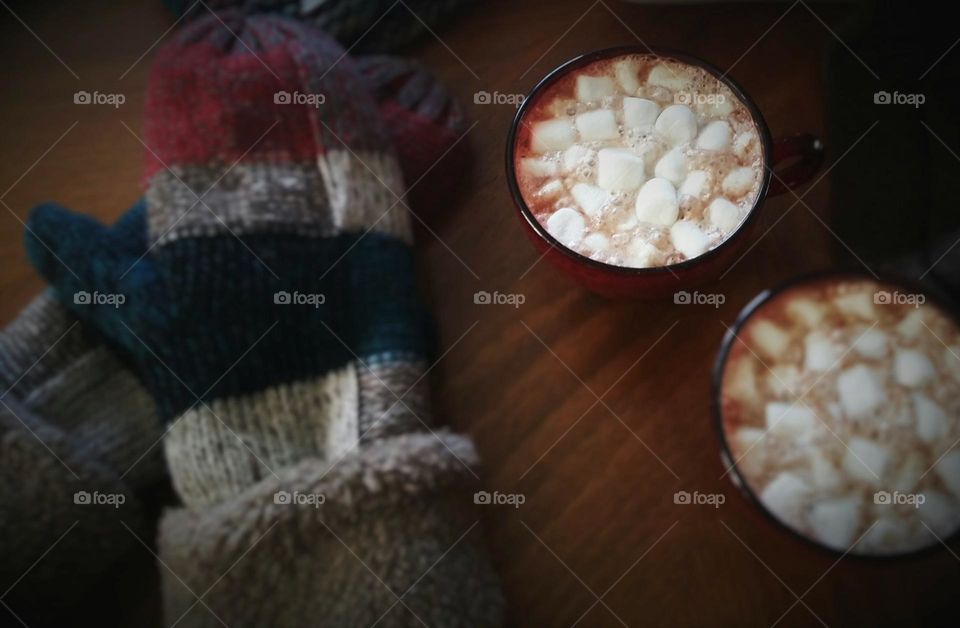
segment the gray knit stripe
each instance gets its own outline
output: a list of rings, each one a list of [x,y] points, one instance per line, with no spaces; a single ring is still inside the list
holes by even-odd
[[[9,325],[0,331],[0,394],[4,394],[16,382],[15,388],[9,394],[20,398],[55,373],[66,363],[80,356],[91,348],[79,326],[71,328],[77,321],[56,299],[48,289],[33,299]]]
[[[154,403],[142,385],[131,372],[122,366],[110,350],[102,346],[90,350],[71,362],[64,365],[22,400],[24,405],[65,432],[72,450],[81,456],[102,462],[133,487],[147,485],[163,476],[165,469],[160,448],[155,446],[162,435],[162,426]]]
[[[370,360],[365,367],[358,368],[360,403],[359,426],[362,443],[394,435],[421,430],[432,424],[429,403],[429,385],[424,373],[427,365],[422,361],[388,361]]]
[[[160,558],[192,591],[210,591],[204,601],[222,622],[232,626],[303,626],[321,623],[332,626],[369,626],[381,619],[377,625],[389,627],[422,625],[410,612],[432,627],[501,627],[505,606],[492,565],[483,550],[481,530],[473,501],[475,487],[468,467],[477,465],[477,455],[468,439],[440,430],[437,434],[417,433],[381,440],[353,451],[331,469],[309,458],[235,495],[233,499],[205,508],[168,510],[160,524],[159,545]],[[165,610],[167,617],[179,617],[196,601],[169,572],[164,576]],[[206,610],[186,615],[185,626],[220,626],[219,620]],[[296,503],[275,498],[280,493],[323,497],[322,503]],[[401,606],[390,591],[406,594]]]
[[[14,400],[61,432],[71,455],[105,465],[117,476],[125,475],[125,480],[130,486],[139,487],[160,479],[164,472],[162,456],[155,444],[161,436],[161,427],[155,411],[155,404],[133,374],[105,346],[92,344],[86,339],[81,325],[48,291],[35,298],[10,325],[0,331],[0,382],[3,386],[2,395],[16,381],[5,400]]]
[[[178,238],[252,233],[279,232],[315,236],[332,236],[346,231],[361,232],[371,229],[410,241],[410,225],[406,210],[396,199],[404,192],[400,170],[395,158],[385,153],[354,154],[344,150],[332,150],[307,164],[241,163],[228,170],[228,165],[217,167],[197,165],[179,166],[158,172],[150,181],[146,194],[151,242],[163,244]]]

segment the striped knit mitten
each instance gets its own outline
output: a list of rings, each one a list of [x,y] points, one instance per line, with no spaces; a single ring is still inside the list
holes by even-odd
[[[169,513],[161,524],[160,555],[173,573],[164,586],[168,613],[186,625],[251,625],[300,626],[309,618],[330,617],[330,625],[384,624],[408,625],[420,616],[440,625],[495,625],[502,607],[492,571],[475,538],[469,485],[476,454],[462,437],[428,433],[424,367],[429,345],[428,318],[417,300],[401,170],[366,85],[340,47],[311,27],[277,18],[227,14],[193,22],[160,50],[151,75],[146,102],[146,211],[140,216],[148,253],[89,219],[50,205],[34,210],[27,248],[35,265],[77,314],[102,331],[135,363],[169,427],[164,443],[170,474],[186,508]],[[75,305],[76,294],[89,294],[90,305]]]

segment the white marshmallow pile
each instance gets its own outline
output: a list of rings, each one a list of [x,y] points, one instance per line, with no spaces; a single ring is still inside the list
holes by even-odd
[[[826,281],[799,286],[782,293],[755,313],[740,335],[746,346],[732,351],[725,370],[723,389],[724,429],[740,474],[768,510],[793,529],[835,550],[874,555],[901,553],[932,544],[960,529],[960,448],[953,449],[960,436],[960,331],[954,321],[932,304],[890,303],[875,296],[895,289],[867,280]]]
[[[762,155],[757,129],[747,109],[726,86],[700,68],[644,55],[632,55],[609,61],[600,61],[577,71],[571,94],[547,90],[535,104],[530,130],[530,154],[518,156],[518,176],[525,201],[548,231],[564,245],[601,262],[634,267],[663,266],[696,257],[717,246],[736,229],[753,206],[762,176]]]

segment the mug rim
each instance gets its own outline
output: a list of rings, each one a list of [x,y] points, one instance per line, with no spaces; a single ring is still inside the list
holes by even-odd
[[[937,289],[910,278],[889,271],[873,272],[856,268],[834,268],[810,272],[798,275],[762,291],[751,299],[740,311],[725,333],[711,371],[711,408],[712,420],[720,445],[720,457],[728,474],[732,476],[732,482],[755,508],[778,527],[808,545],[835,556],[846,555],[862,561],[887,561],[930,554],[938,550],[938,543],[934,542],[918,548],[886,554],[861,554],[852,552],[852,547],[845,552],[832,548],[793,528],[768,509],[740,471],[739,464],[734,460],[724,425],[722,397],[723,389],[723,378],[731,349],[747,322],[766,305],[785,293],[799,286],[832,280],[866,280],[908,289],[914,293],[921,293],[960,329],[960,311],[958,305],[941,293]],[[954,531],[942,539],[943,543],[948,544],[960,538],[960,524]]]
[[[638,277],[668,274],[675,275],[675,270],[685,270],[697,264],[706,262],[718,255],[734,241],[739,239],[755,221],[760,207],[766,198],[771,181],[773,164],[771,135],[767,124],[759,108],[740,85],[709,62],[688,53],[657,46],[626,45],[600,49],[578,55],[557,66],[537,82],[524,99],[513,118],[507,138],[506,163],[507,182],[516,208],[526,223],[551,249],[558,250],[573,262],[606,272],[610,272],[626,277]],[[762,148],[764,170],[759,190],[753,204],[737,228],[715,247],[693,258],[667,265],[642,268],[616,265],[592,259],[571,249],[552,236],[533,214],[523,197],[517,179],[514,148],[520,126],[526,113],[541,92],[571,71],[595,61],[634,54],[673,60],[703,69],[726,86],[743,104],[750,113],[759,135]]]

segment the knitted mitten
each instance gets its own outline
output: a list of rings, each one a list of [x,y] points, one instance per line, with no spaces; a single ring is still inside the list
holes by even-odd
[[[278,13],[312,23],[331,35],[344,46],[357,52],[387,52],[408,44],[429,32],[436,29],[453,14],[472,0],[407,0],[401,4],[393,0],[207,0],[206,6],[217,8],[242,7],[247,10]],[[205,7],[197,4],[194,0],[164,0],[170,9],[178,16],[191,9],[194,16],[203,17],[207,12]]]
[[[157,481],[164,471],[158,443],[162,434],[152,400],[125,366],[48,292],[33,300],[10,325],[0,331],[0,556],[0,585],[7,593],[4,600],[24,622],[49,622],[57,613],[68,612],[81,601],[89,586],[128,550],[143,551],[133,535],[150,538],[134,492]]]
[[[424,368],[428,345],[427,316],[416,299],[408,219],[396,196],[403,195],[401,171],[366,85],[342,50],[317,30],[278,18],[227,14],[194,22],[159,51],[146,96],[147,208],[142,217],[148,252],[93,221],[49,205],[33,211],[27,240],[30,257],[67,305],[113,340],[136,365],[169,425],[164,444],[170,475],[187,508],[167,514],[161,525],[160,555],[174,575],[164,574],[168,619],[190,625],[220,624],[211,612],[230,625],[303,625],[303,618],[330,617],[332,625],[359,625],[382,613],[384,625],[405,625],[422,615],[442,625],[493,625],[502,607],[491,569],[472,534],[470,466],[476,462],[470,443],[461,437],[414,434],[427,420]],[[73,294],[84,291],[97,295],[90,307],[73,306]]]

